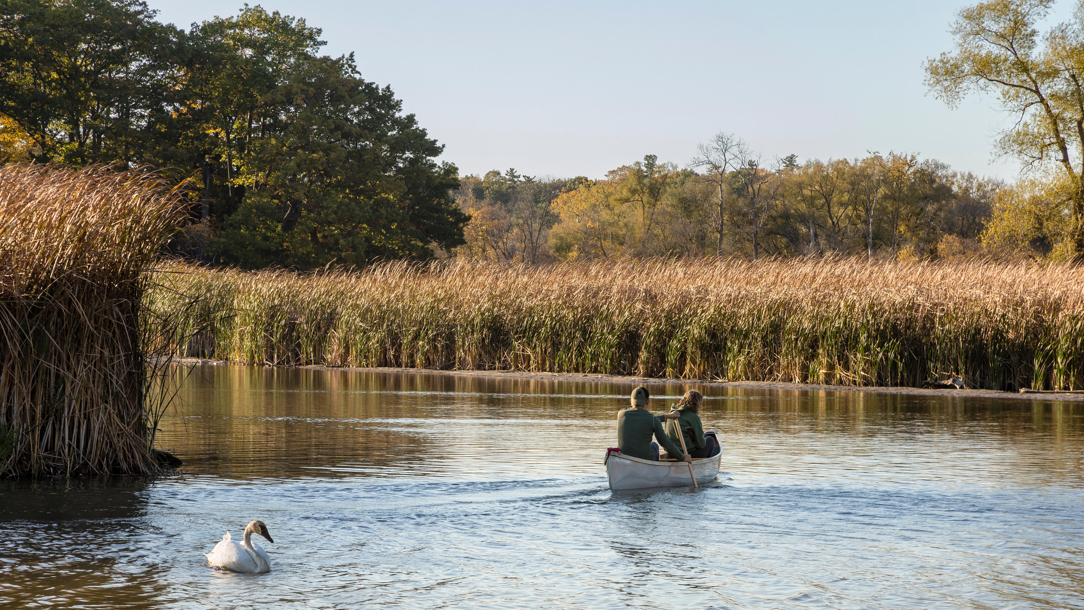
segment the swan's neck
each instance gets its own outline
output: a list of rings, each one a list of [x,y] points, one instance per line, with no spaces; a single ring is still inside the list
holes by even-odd
[[[242,545],[245,550],[252,558],[261,571],[264,568],[266,563],[257,551],[251,541],[251,537],[255,530],[248,526],[244,532]]]

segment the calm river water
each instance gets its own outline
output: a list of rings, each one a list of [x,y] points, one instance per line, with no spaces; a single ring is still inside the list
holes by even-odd
[[[614,493],[608,490],[602,460],[605,447],[615,445],[615,412],[626,403],[632,384],[489,379],[444,375],[201,366],[183,383],[179,404],[162,423],[158,444],[186,459],[184,474],[152,481],[0,482],[0,606],[84,608],[145,607],[192,608],[273,607],[340,608],[1084,608],[1084,403],[901,396],[848,392],[775,391],[706,387],[702,419],[724,438],[723,473],[703,488]],[[276,543],[257,539],[272,557],[271,574],[233,575],[206,566],[204,556],[228,529],[236,538],[251,519],[263,519]],[[654,385],[653,411],[666,409],[688,386]]]

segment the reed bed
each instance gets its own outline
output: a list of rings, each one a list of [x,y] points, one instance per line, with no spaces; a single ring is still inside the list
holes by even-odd
[[[960,376],[969,387],[1000,389],[1020,388],[1079,389],[1084,385],[1084,272],[1080,267],[984,262],[907,264],[832,258],[750,262],[739,260],[662,260],[531,266],[455,262],[424,265],[390,262],[358,272],[329,271],[314,273],[218,271],[175,265],[160,269],[159,288],[148,294],[148,308],[181,319],[193,339],[173,344],[175,354],[253,364],[537,371],[616,374],[693,379],[782,381],[857,386],[917,386],[926,380]]]
[[[112,473],[150,473],[157,469],[151,446],[160,406],[150,401],[146,348],[140,329],[141,307],[148,277],[144,272],[154,260],[165,236],[181,219],[181,208],[154,176],[143,172],[116,172],[104,167],[73,171],[50,166],[0,166],[0,475],[96,475]]]

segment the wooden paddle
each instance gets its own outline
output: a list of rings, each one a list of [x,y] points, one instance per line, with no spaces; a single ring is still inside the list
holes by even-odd
[[[679,424],[680,420],[675,420],[675,426],[677,430],[679,439],[682,449],[683,454],[688,454],[684,441],[683,434]],[[693,482],[694,488],[699,488],[695,478],[692,467],[691,462],[686,462]]]

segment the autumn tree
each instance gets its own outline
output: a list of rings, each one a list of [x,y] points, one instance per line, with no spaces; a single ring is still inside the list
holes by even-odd
[[[716,219],[717,209],[717,184],[711,179],[701,175],[690,169],[676,171],[670,181],[664,198],[665,202],[660,215],[660,225],[662,229],[656,253],[672,256],[701,256],[720,253],[718,241]]]
[[[511,215],[504,207],[487,198],[483,180],[475,176],[468,176],[460,180],[460,187],[454,195],[460,210],[470,218],[464,229],[464,243],[455,250],[456,255],[471,259],[494,261],[514,260],[514,253],[508,237],[512,232]],[[493,175],[499,176],[500,172],[490,172],[486,177]]]
[[[936,160],[892,153],[885,157],[874,153],[865,158],[824,162],[815,159],[799,164],[795,156],[784,157],[765,169],[757,157],[740,158],[725,175],[724,236],[721,250],[717,235],[718,186],[713,176],[673,168],[656,174],[662,187],[651,195],[649,206],[629,194],[645,187],[637,182],[648,176],[644,163],[622,166],[608,173],[606,180],[573,180],[550,205],[557,222],[548,233],[549,254],[562,261],[633,256],[700,256],[708,253],[756,256],[787,256],[823,253],[864,254],[871,259],[882,255],[911,260],[980,254],[978,238],[990,213],[993,194],[1000,188],[999,182],[953,172]],[[473,197],[513,201],[511,175],[492,171],[485,179],[467,178]],[[509,225],[494,224],[491,241],[511,240],[515,230]],[[484,218],[511,218],[511,214],[490,216],[472,211],[483,208],[471,207],[472,226],[480,227]]]
[[[0,114],[0,163],[17,162],[28,162],[34,154],[40,154],[40,147],[35,148],[35,144],[31,140],[28,134],[10,117]]]
[[[740,165],[738,170],[732,173],[734,183],[739,192],[737,207],[740,220],[739,229],[744,231],[751,240],[753,260],[759,257],[765,229],[774,210],[783,185],[782,177],[779,172],[761,167],[760,159],[747,152],[739,159]]]
[[[991,215],[981,235],[982,245],[992,254],[1009,257],[1021,255],[1036,259],[1064,260],[1073,254],[1067,247],[1071,245],[1066,233],[1072,228],[1063,221],[1072,206],[1073,184],[1060,174],[1024,180],[1013,185],[1001,188],[994,194]]]
[[[991,216],[994,197],[1007,186],[1002,180],[981,177],[969,172],[946,172],[946,188],[952,195],[947,198],[945,210],[940,219],[939,232],[943,235],[952,235],[968,242],[977,242]]]
[[[550,245],[555,255],[563,260],[588,260],[598,258],[616,258],[625,254],[629,245],[630,233],[628,216],[621,213],[622,205],[618,201],[617,193],[618,185],[613,179],[593,181],[584,181],[575,188],[559,195],[553,202],[553,209],[561,221],[550,231]]]
[[[908,212],[907,207],[913,198],[914,173],[918,165],[918,156],[913,154],[898,154],[891,151],[887,157],[883,158],[879,155],[874,155],[873,159],[882,178],[882,186],[887,205],[888,224],[891,232],[890,239],[890,245],[893,258],[897,255],[902,234],[901,223]]]
[[[692,161],[691,166],[703,170],[705,175],[716,189],[717,203],[716,227],[717,237],[716,256],[722,255],[727,197],[731,195],[728,177],[730,173],[739,169],[741,161],[750,155],[744,140],[733,134],[720,131],[707,143],[701,143],[698,147],[699,154]]]
[[[881,198],[883,194],[883,161],[878,154],[874,153],[869,158],[854,164],[850,173],[848,183],[851,201],[860,223],[864,228],[867,258],[872,261],[875,232],[875,223],[881,204]]]
[[[796,222],[805,233],[803,245],[806,255],[813,255],[817,250],[818,237],[823,241],[823,236],[819,234],[822,215],[819,210],[821,199],[815,188],[814,177],[810,171],[808,162],[805,167],[799,168],[787,186],[790,191],[789,195],[795,202]]]
[[[677,170],[675,165],[668,163],[659,163],[656,155],[644,155],[643,160],[610,172],[609,179],[617,185],[616,205],[628,204],[626,212],[633,215],[636,220],[634,242],[637,254],[648,254],[654,237],[657,241],[659,227],[657,225],[658,214],[667,189]]]
[[[829,251],[841,249],[847,218],[843,184],[845,169],[849,164],[845,161],[831,161],[825,162],[813,159],[794,170],[788,186],[788,195],[795,200],[796,220],[804,226],[806,241],[803,248],[808,256],[820,251]]]
[[[486,173],[484,177],[469,176],[461,180],[462,185],[455,196],[461,210],[472,218],[465,228],[467,243],[456,253],[467,257],[501,261],[543,262],[551,259],[548,235],[557,218],[551,202],[571,185],[578,185],[583,179],[543,179],[521,174],[513,168],[503,173],[495,170]]]
[[[1057,166],[1071,186],[1068,238],[1077,257],[1084,256],[1084,99],[1084,2],[1078,5],[1071,20],[1054,26],[1043,34],[1036,28],[1049,12],[1054,0],[991,0],[962,9],[952,27],[956,49],[926,63],[927,84],[937,97],[953,108],[970,92],[995,92],[1004,108],[1017,115],[1017,121],[1000,135],[997,146],[1001,152],[1019,157],[1029,167],[1040,170],[1045,167]]]

